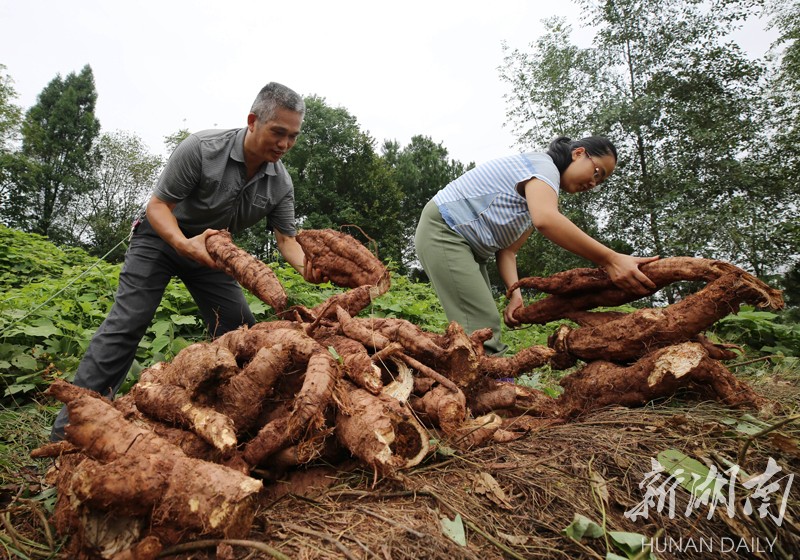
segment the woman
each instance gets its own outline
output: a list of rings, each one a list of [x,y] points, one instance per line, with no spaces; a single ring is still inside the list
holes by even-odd
[[[551,143],[546,153],[525,153],[498,159],[477,166],[440,190],[423,209],[415,237],[417,255],[443,306],[448,320],[457,322],[469,333],[482,328],[491,327],[495,336],[484,344],[488,353],[497,354],[505,352],[507,346],[500,341],[500,318],[491,290],[486,263],[494,254],[501,277],[507,288],[519,280],[515,255],[535,228],[554,243],[603,267],[616,286],[641,295],[656,287],[639,269],[639,265],[655,260],[659,257],[635,257],[615,252],[586,234],[558,210],[559,190],[571,193],[587,191],[599,185],[614,171],[618,154],[612,143],[604,137],[592,136],[576,141],[561,136]],[[504,312],[505,323],[510,327],[519,326],[512,313],[524,303],[518,288],[512,294]]]

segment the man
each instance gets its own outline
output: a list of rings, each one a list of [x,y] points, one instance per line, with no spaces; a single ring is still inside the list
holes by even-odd
[[[92,339],[76,373],[74,384],[112,397],[122,384],[133,362],[138,345],[153,317],[172,275],[181,278],[197,304],[213,338],[255,321],[238,283],[216,266],[206,249],[205,238],[223,228],[236,233],[266,218],[268,227],[273,230],[280,253],[306,280],[318,283],[322,278],[304,262],[304,253],[295,238],[294,192],[291,178],[280,160],[296,142],[306,112],[303,98],[287,87],[274,82],[268,84],[259,92],[247,118],[247,128],[204,131],[191,135],[178,146],[170,158],[147,205],[146,214],[134,231],[120,275],[119,286],[112,309]],[[65,406],[54,421],[50,441],[63,440],[68,417]]]

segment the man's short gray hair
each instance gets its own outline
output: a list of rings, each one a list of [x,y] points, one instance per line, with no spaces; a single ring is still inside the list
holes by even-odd
[[[260,122],[265,122],[271,120],[275,115],[278,108],[282,108],[299,113],[304,116],[305,112],[305,104],[303,98],[293,90],[281,84],[274,82],[270,82],[261,89],[254,102],[250,111],[256,115]]]

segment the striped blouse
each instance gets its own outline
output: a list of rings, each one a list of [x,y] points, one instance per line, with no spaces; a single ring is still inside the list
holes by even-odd
[[[541,179],[559,193],[560,175],[550,156],[543,153],[524,153],[492,160],[477,166],[450,183],[438,192],[432,199],[437,205],[444,220],[452,229],[464,237],[479,260],[486,261],[499,250],[510,246],[533,226],[526,199],[517,190],[517,185],[533,178]]]

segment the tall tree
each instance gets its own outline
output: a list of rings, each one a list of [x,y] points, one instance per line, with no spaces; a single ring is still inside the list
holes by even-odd
[[[440,143],[436,143],[429,137],[415,134],[407,146],[401,148],[397,141],[385,141],[382,150],[382,157],[392,170],[394,179],[399,186],[402,194],[402,213],[399,217],[399,223],[404,241],[403,254],[403,265],[407,271],[416,260],[413,244],[413,239],[418,219],[424,206],[439,190],[465,172],[472,164],[466,167],[463,163],[448,158],[448,150]]]
[[[769,231],[762,208],[751,205],[754,198],[770,203],[787,198],[785,189],[763,190],[771,178],[746,160],[763,142],[766,123],[762,100],[765,96],[763,62],[751,59],[727,37],[757,5],[756,1],[723,0],[713,3],[713,9],[698,0],[605,0],[598,2],[581,0],[584,15],[597,31],[593,48],[580,50],[570,44],[563,22],[550,21],[550,33],[533,46],[533,55],[516,51],[507,56],[502,77],[512,85],[509,115],[517,124],[523,145],[533,136],[524,132],[525,122],[536,119],[537,138],[587,131],[611,136],[620,150],[620,162],[614,177],[600,189],[589,210],[601,219],[603,241],[613,245],[628,246],[638,254],[695,255],[727,259],[760,272],[777,266],[764,252],[753,251],[743,258],[742,247],[769,244],[778,230]],[[734,223],[748,224],[757,234],[736,240]]]
[[[72,223],[73,237],[81,242],[90,253],[101,256],[112,262],[121,261],[124,254],[124,245],[119,244],[128,236],[133,220],[154,188],[163,163],[160,157],[150,153],[140,138],[135,134],[119,131],[102,134],[96,144],[97,164],[94,170],[94,181],[97,187],[76,197],[76,202],[68,216]]]
[[[12,211],[12,201],[18,198],[15,191],[16,159],[12,154],[18,137],[22,111],[14,102],[17,95],[12,78],[5,73],[6,67],[0,63],[0,222],[8,224],[13,220]]]
[[[376,241],[379,258],[402,265],[403,236],[399,226],[402,195],[388,168],[375,152],[373,139],[360,129],[355,117],[342,107],[329,107],[323,98],[312,96],[306,98],[306,114],[301,135],[296,144],[283,159],[294,180],[297,216],[300,226],[309,229],[331,228],[343,230],[364,242]]]
[[[69,229],[61,221],[75,197],[94,188],[93,171],[95,163],[92,148],[101,126],[94,113],[97,97],[92,70],[87,64],[78,74],[70,73],[63,79],[59,74],[41,92],[35,105],[28,110],[22,125],[22,156],[24,170],[17,179],[17,188],[25,193],[24,206],[16,209],[22,229],[49,236],[55,242],[73,242]]]
[[[783,186],[784,190],[795,194],[792,201],[780,200],[772,203],[773,212],[778,212],[790,218],[777,220],[784,225],[777,237],[788,254],[782,282],[788,304],[796,306],[800,305],[800,219],[796,208],[800,207],[800,186],[797,179],[800,175],[800,154],[797,149],[797,139],[800,135],[800,0],[774,0],[769,3],[770,22],[779,34],[774,47],[777,52],[777,66],[768,83],[768,89],[771,93],[770,102],[773,118],[769,131],[770,135],[764,144],[771,157],[761,159],[760,163],[771,172],[774,184]]]

